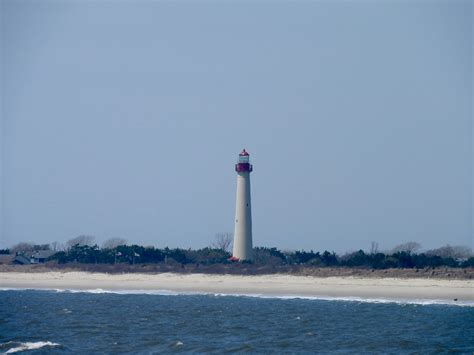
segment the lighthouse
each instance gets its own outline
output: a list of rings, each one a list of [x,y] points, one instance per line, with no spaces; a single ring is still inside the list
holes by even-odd
[[[237,164],[235,166],[235,170],[237,174],[236,208],[235,213],[235,223],[233,249],[233,259],[244,260],[252,260],[252,229],[251,206],[251,196],[250,173],[253,169],[253,168],[249,161],[249,155],[244,148],[239,155]]]

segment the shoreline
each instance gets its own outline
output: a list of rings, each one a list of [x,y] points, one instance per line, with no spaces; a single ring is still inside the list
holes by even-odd
[[[0,289],[35,289],[68,291],[142,293],[152,293],[165,294],[169,292],[181,294],[200,294],[241,295],[265,297],[311,298],[330,299],[361,299],[396,300],[444,301],[474,304],[474,280],[464,280],[389,278],[335,277],[296,276],[280,274],[251,276],[204,274],[189,274],[167,273],[155,274],[131,273],[119,274],[93,273],[80,271],[68,272],[49,271],[36,273],[14,272],[0,272]]]
[[[377,278],[416,279],[470,280],[474,280],[474,268],[453,268],[445,267],[431,268],[433,267],[419,269],[415,268],[399,268],[377,269],[358,267],[310,267],[302,265],[276,265],[216,264],[212,265],[198,264],[188,264],[184,265],[175,263],[143,264],[132,265],[128,264],[80,264],[76,263],[68,264],[53,264],[17,265],[0,264],[0,273],[7,272],[33,273],[56,272],[80,272],[114,274],[124,274],[128,273],[152,275],[166,273],[185,274],[224,275],[257,276],[282,275],[305,276],[325,278],[333,277]]]

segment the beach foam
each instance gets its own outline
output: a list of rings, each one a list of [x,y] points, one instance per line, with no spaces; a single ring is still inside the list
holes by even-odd
[[[474,307],[474,301],[460,301],[436,299],[411,299],[405,298],[401,299],[391,298],[374,298],[352,297],[322,296],[312,296],[284,295],[274,295],[252,294],[213,294],[216,296],[253,297],[267,299],[274,299],[291,300],[295,299],[306,300],[333,301],[355,302],[362,303],[371,303],[388,304],[392,303],[404,305],[404,304],[423,305],[448,305],[470,307]]]
[[[278,295],[251,293],[222,293],[185,291],[157,290],[125,290],[83,289],[50,289],[40,288],[36,289],[32,288],[27,289],[21,288],[0,288],[0,291],[39,291],[63,293],[107,294],[128,295],[146,295],[169,296],[174,296],[185,295],[183,296],[201,295],[219,297],[248,297],[266,299],[295,300],[293,299],[320,301],[335,301],[364,303],[387,304],[414,305],[443,305],[467,307],[474,307],[474,301],[459,301],[439,299],[407,298],[377,298],[326,296],[285,295]]]

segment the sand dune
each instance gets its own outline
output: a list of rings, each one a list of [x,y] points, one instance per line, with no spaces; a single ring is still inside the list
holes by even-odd
[[[470,280],[412,279],[376,278],[335,277],[323,278],[319,277],[280,275],[248,276],[197,274],[175,274],[171,273],[153,274],[113,274],[78,272],[55,272],[33,273],[5,272],[0,274],[0,288],[39,289],[83,290],[99,289],[112,291],[123,290],[133,290],[156,291],[163,290],[179,292],[262,295],[271,296],[335,297],[351,297],[370,298],[443,300],[474,301],[474,281]]]

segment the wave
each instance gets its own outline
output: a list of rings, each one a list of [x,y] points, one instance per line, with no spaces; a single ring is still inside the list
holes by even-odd
[[[470,307],[474,307],[474,301],[461,301],[438,299],[419,299],[397,298],[372,298],[354,297],[332,296],[312,296],[286,295],[280,296],[276,295],[250,294],[233,295],[225,294],[213,294],[216,296],[237,296],[254,297],[266,299],[275,299],[292,300],[296,299],[305,300],[334,301],[354,302],[361,303],[389,304],[412,305],[446,305]]]
[[[197,295],[205,293],[185,292],[179,292],[168,290],[148,290],[144,289],[130,290],[107,290],[98,288],[100,289],[88,289],[84,290],[80,289],[50,289],[50,291],[54,291],[60,293],[80,293],[103,294],[109,294],[132,295],[156,295],[167,296],[190,295]]]
[[[46,347],[54,347],[61,346],[60,344],[49,341],[40,341],[36,342],[10,342],[2,344],[1,343],[1,347],[11,346],[15,346],[6,351],[5,354],[9,354],[19,352],[33,350],[37,350]]]
[[[190,295],[202,295],[208,293],[196,292],[180,292],[168,290],[148,290],[144,289],[128,290],[119,290],[93,289],[66,289],[44,288],[4,288],[0,287],[0,291],[41,291],[63,293],[78,293],[101,294],[109,294],[132,295],[161,295],[165,296]]]
[[[219,297],[248,297],[266,299],[297,300],[332,301],[354,302],[361,303],[388,304],[413,305],[446,305],[451,306],[474,307],[474,301],[462,300],[430,299],[389,298],[384,298],[329,296],[281,295],[249,293],[219,293],[188,291],[156,290],[137,289],[135,290],[116,290],[94,289],[50,289],[42,288],[38,289],[8,288],[0,288],[0,291],[26,291],[30,290],[55,292],[60,293],[78,293],[101,294],[136,295],[160,295],[158,296],[201,295]]]

